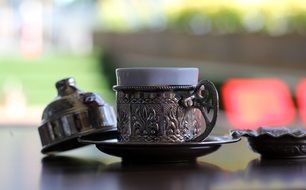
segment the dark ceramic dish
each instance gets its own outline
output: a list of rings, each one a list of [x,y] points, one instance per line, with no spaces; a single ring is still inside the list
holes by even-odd
[[[253,151],[259,153],[262,157],[267,158],[291,159],[302,158],[306,158],[306,129],[274,128],[260,128],[257,130],[236,130],[232,131],[232,136],[235,137],[243,137],[241,136],[247,137],[250,146]]]
[[[240,138],[234,138],[227,136],[223,137],[208,137],[205,141],[201,142],[170,143],[132,143],[112,141],[97,141],[82,139],[84,138],[78,140],[82,143],[91,144],[95,144],[98,149],[103,152],[115,156],[123,158],[123,162],[138,162],[136,163],[145,162],[186,162],[195,161],[197,157],[206,155],[211,153],[219,149],[222,144],[232,143],[236,142],[240,140]]]

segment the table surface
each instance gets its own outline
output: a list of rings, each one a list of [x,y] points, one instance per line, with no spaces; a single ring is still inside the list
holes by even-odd
[[[1,152],[0,159],[0,189],[28,189],[32,190],[39,189],[110,189],[114,190],[125,189],[165,189],[169,190],[192,189],[283,189],[306,189],[306,160],[261,160],[258,154],[253,153],[247,146],[247,142],[243,140],[237,143],[224,145],[217,151],[207,156],[199,157],[196,163],[136,165],[122,165],[120,158],[113,157],[100,152],[93,146],[89,146],[70,151],[53,156],[46,157],[40,153],[41,146],[38,133],[36,128],[24,127],[2,127],[0,130],[0,148]]]

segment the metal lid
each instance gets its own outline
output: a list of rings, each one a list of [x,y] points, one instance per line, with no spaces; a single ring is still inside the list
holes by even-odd
[[[113,108],[109,105],[105,103],[101,97],[94,93],[88,92],[83,92],[76,87],[75,81],[72,77],[58,81],[56,84],[58,95],[53,102],[48,105],[43,112],[41,125],[38,129],[43,147],[41,151],[43,153],[56,152],[68,150],[80,147],[85,145],[78,142],[78,138],[86,136],[92,139],[96,139],[103,140],[117,138],[116,117]]]

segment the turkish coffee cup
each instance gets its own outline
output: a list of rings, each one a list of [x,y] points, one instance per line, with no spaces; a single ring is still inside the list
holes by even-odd
[[[147,143],[174,143],[194,141],[203,141],[212,131],[216,123],[219,105],[218,93],[213,83],[207,80],[198,81],[199,72],[198,68],[183,68],[171,67],[169,68],[157,67],[151,68],[120,68],[116,70],[117,85],[112,88],[116,91],[117,111],[117,126],[119,134],[119,142]]]

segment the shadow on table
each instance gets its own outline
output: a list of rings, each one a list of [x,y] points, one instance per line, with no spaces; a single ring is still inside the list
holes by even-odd
[[[75,173],[90,172],[95,172],[99,171],[99,168],[107,166],[104,163],[96,160],[85,159],[81,158],[65,156],[57,156],[51,155],[53,156],[47,156],[42,159],[42,170],[43,172],[62,173],[72,173],[77,174]]]
[[[73,157],[63,156],[47,156],[42,159],[42,166],[40,178],[39,189],[43,190],[66,189],[86,189],[86,187],[91,187],[91,184],[96,182],[94,178],[101,168],[105,167],[107,165],[102,162],[95,160],[85,159]]]
[[[238,171],[231,173],[227,171],[227,176],[222,175],[217,182],[220,182],[212,184],[213,189],[232,189],[230,190],[239,189],[264,189],[262,190],[271,189],[279,189],[283,190],[292,189],[306,189],[306,159],[297,159],[293,160],[285,159],[281,160],[261,159],[258,158],[250,161],[246,169],[242,171]]]
[[[250,161],[246,169],[243,173],[242,179],[244,183],[249,189],[253,188],[262,189],[305,189],[306,185],[306,159],[255,159]]]
[[[209,189],[212,183],[216,183],[220,180],[224,179],[228,172],[221,169],[217,166],[203,162],[183,163],[155,164],[149,164],[121,163],[123,162],[113,163],[108,165],[102,162],[91,160],[82,159],[70,157],[55,156],[53,157],[47,157],[42,160],[42,168],[40,182],[40,189],[44,190],[49,189],[110,189],[114,190],[125,189],[165,189],[169,190],[184,189]]]
[[[102,172],[107,172],[113,174],[115,178],[118,189],[165,189],[169,190],[186,189],[210,189],[212,183],[214,183],[227,173],[227,172],[221,169],[217,166],[208,163],[202,162],[195,162],[191,163],[179,163],[157,164],[159,163],[151,164],[120,163],[115,163],[108,166]]]
[[[304,182],[306,178],[306,159],[255,159],[251,161],[250,161],[247,168],[245,172],[245,177],[251,179],[257,179],[263,181],[272,181],[270,180],[276,179],[284,181],[289,181],[303,179]]]

